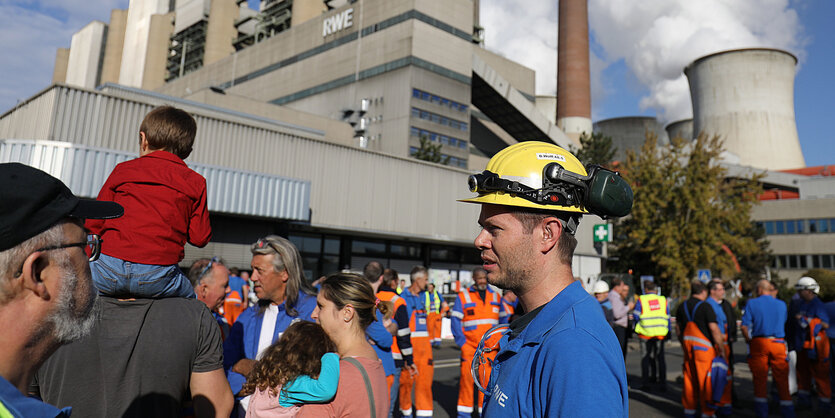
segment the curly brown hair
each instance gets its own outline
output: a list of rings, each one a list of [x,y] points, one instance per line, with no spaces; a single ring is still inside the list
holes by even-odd
[[[266,349],[261,359],[254,366],[241,390],[241,395],[253,394],[256,389],[269,392],[274,396],[278,396],[278,388],[302,375],[307,375],[317,379],[321,366],[321,357],[328,352],[334,352],[336,347],[319,324],[305,321],[299,321],[290,325],[278,340]]]

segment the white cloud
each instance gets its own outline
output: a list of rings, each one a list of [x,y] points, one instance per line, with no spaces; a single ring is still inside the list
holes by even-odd
[[[589,0],[589,24],[600,49],[593,49],[590,60],[593,103],[613,92],[602,78],[603,69],[622,59],[638,82],[650,91],[640,102],[641,109],[654,108],[661,119],[667,121],[691,117],[689,87],[682,71],[685,66],[697,58],[711,53],[729,49],[753,47],[769,47],[789,50],[803,60],[803,49],[806,43],[798,15],[788,0]],[[537,94],[553,94],[556,89],[556,58],[557,2],[513,0],[481,0],[481,24],[485,27],[487,47],[536,70]]]
[[[24,100],[51,84],[57,48],[68,48],[73,34],[92,20],[96,19],[108,23],[111,9],[128,7],[128,0],[53,0],[27,1],[0,1],[0,53],[4,57],[0,63],[0,114],[10,109],[20,100]]]

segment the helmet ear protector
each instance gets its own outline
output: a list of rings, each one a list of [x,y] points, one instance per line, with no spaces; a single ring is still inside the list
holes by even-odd
[[[496,174],[486,170],[479,174],[471,175],[468,179],[469,191],[480,193],[503,192],[508,193],[540,205],[569,207],[576,206],[602,218],[621,217],[630,213],[633,201],[633,192],[627,182],[617,173],[597,165],[590,165],[586,167],[588,175],[584,176],[565,170],[559,163],[549,163],[543,168],[542,187],[535,189],[516,181],[501,178]]]

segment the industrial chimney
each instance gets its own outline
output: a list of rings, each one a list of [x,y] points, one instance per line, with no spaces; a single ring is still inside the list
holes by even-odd
[[[739,157],[741,165],[771,170],[791,169],[806,167],[799,143],[795,120],[793,91],[797,60],[795,56],[782,50],[755,48],[720,52],[697,59],[683,70],[689,80],[693,112],[693,135],[703,132],[709,135],[720,135],[724,140],[725,149]]]
[[[558,35],[557,91],[557,126],[576,142],[583,132],[592,134],[589,63],[589,40],[587,0],[559,0]]]

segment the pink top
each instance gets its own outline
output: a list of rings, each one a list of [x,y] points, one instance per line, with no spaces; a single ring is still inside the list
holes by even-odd
[[[340,363],[340,377],[336,396],[332,402],[325,404],[307,404],[302,406],[297,416],[302,418],[307,417],[317,418],[324,417],[356,417],[365,418],[370,417],[369,401],[365,383],[359,370],[352,364],[343,359]],[[378,359],[373,360],[361,357],[355,357],[364,367],[369,377],[373,391],[377,418],[384,418],[388,416],[389,402],[389,393],[382,362]]]
[[[268,391],[262,391],[256,388],[256,391],[250,398],[249,404],[246,413],[246,418],[260,417],[273,418],[292,418],[296,416],[300,408],[299,406],[288,407],[284,407],[279,404],[279,395],[274,396]],[[277,393],[281,392],[281,387],[277,387]]]

